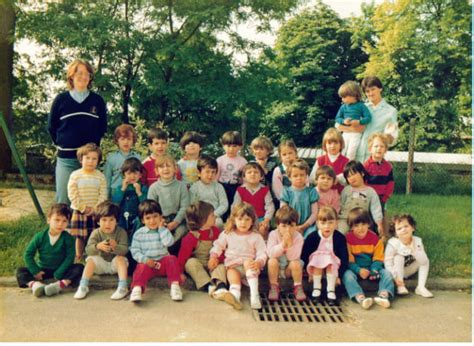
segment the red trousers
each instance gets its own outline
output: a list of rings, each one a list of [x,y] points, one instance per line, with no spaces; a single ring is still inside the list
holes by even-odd
[[[180,282],[180,278],[181,270],[178,261],[177,257],[173,255],[169,255],[162,258],[159,262],[161,265],[160,269],[151,268],[147,265],[143,263],[138,263],[134,272],[131,287],[139,286],[142,288],[142,292],[144,292],[148,282],[151,278],[159,276],[160,277],[167,276],[169,287],[172,282]]]

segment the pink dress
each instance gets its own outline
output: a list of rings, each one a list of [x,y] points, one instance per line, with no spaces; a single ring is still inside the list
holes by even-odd
[[[333,247],[333,237],[327,238],[322,237],[319,233],[321,239],[317,250],[311,254],[309,258],[308,269],[308,273],[312,276],[312,267],[322,269],[326,268],[328,265],[332,265],[332,274],[338,276],[338,270],[341,262],[339,258],[334,254]]]

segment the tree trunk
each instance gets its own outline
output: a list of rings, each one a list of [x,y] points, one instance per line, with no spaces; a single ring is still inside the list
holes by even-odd
[[[3,115],[7,124],[12,128],[12,101],[13,79],[13,35],[15,27],[15,14],[13,6],[13,2],[0,0],[0,111]],[[0,173],[4,173],[11,170],[11,151],[3,131],[0,131]]]

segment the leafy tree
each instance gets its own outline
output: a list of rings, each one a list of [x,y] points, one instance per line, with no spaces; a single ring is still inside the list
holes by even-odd
[[[334,124],[334,119],[341,102],[337,94],[338,87],[347,80],[354,79],[354,69],[362,63],[364,58],[360,49],[351,47],[351,34],[348,29],[348,23],[344,20],[340,19],[337,14],[326,5],[319,1],[313,8],[305,11],[290,20],[280,28],[275,48],[276,55],[271,63],[280,73],[280,81],[287,92],[287,97],[274,103],[266,113],[263,128],[268,135],[275,139],[283,136],[293,138],[298,145],[307,145],[312,146],[319,145],[325,130]]]
[[[373,26],[377,39],[372,41],[365,41],[365,46],[370,57],[362,75],[377,75],[385,82],[385,95],[399,110],[399,119],[401,126],[401,135],[399,148],[407,149],[409,119],[413,117],[417,118],[417,150],[436,151],[451,151],[462,146],[461,135],[468,131],[471,114],[471,27],[471,6],[465,0],[398,0],[390,2],[386,1],[377,7],[372,18]]]

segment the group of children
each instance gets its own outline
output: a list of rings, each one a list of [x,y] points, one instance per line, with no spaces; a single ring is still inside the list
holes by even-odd
[[[326,299],[329,305],[337,304],[336,285],[342,283],[351,297],[367,310],[374,302],[388,308],[396,290],[399,295],[408,294],[403,280],[418,271],[419,277],[416,293],[425,297],[433,297],[425,286],[429,268],[429,263],[420,238],[413,236],[415,222],[410,215],[395,216],[391,225],[392,237],[384,250],[384,243],[389,233],[384,227],[384,207],[394,188],[391,165],[383,158],[388,146],[386,137],[379,133],[372,135],[368,144],[371,156],[364,164],[350,160],[342,154],[345,144],[342,134],[335,128],[328,129],[324,135],[322,145],[325,154],[317,158],[311,173],[307,162],[299,158],[293,140],[282,141],[278,147],[279,164],[273,157],[273,145],[267,137],[258,137],[251,142],[250,149],[256,160],[249,162],[239,154],[242,147],[241,135],[235,131],[224,132],[221,140],[225,154],[216,159],[200,154],[204,144],[203,136],[193,131],[186,132],[179,143],[185,154],[178,162],[167,153],[168,137],[164,131],[156,129],[149,130],[148,143],[151,154],[142,162],[133,147],[136,141],[135,131],[131,125],[120,125],[113,134],[119,150],[107,156],[103,174],[97,168],[101,158],[101,149],[90,143],[80,148],[76,154],[83,168],[72,173],[67,187],[73,216],[65,204],[54,204],[48,214],[49,230],[36,234],[28,246],[24,256],[27,267],[18,269],[17,276],[20,287],[30,287],[35,296],[58,294],[65,287],[80,284],[73,298],[84,299],[89,291],[89,281],[93,274],[119,274],[118,287],[110,299],[122,299],[130,293],[130,301],[141,301],[148,281],[155,276],[167,276],[172,300],[184,299],[180,286],[188,273],[199,289],[207,290],[211,297],[241,309],[240,295],[242,283],[249,286],[251,308],[261,309],[258,285],[260,272],[267,269],[270,286],[268,300],[277,301],[280,295],[279,278],[293,278],[293,294],[299,302],[307,299],[302,283],[305,272],[313,283],[312,299],[322,300],[322,277],[326,278]],[[379,280],[379,290],[375,299],[367,298],[359,284],[360,279]],[[55,277],[55,282],[45,285],[42,280]],[[129,292],[127,279],[130,274],[132,278]],[[87,256],[83,268],[84,251]]]

